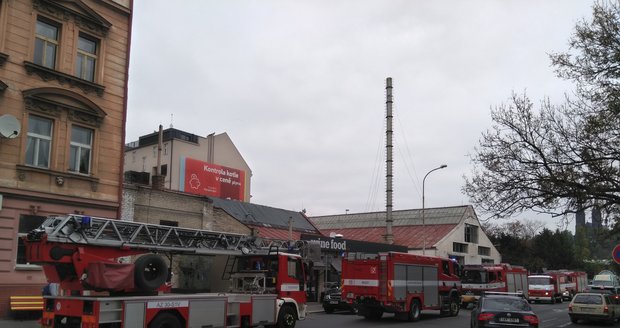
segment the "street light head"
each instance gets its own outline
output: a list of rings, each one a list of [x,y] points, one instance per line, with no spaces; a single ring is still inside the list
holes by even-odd
[[[447,165],[445,164],[443,164],[439,167],[442,169],[447,167]]]

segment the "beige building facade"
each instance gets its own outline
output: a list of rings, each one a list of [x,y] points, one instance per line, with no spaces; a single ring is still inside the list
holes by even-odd
[[[204,138],[200,136],[173,128],[169,128],[162,131],[162,139],[161,150],[158,142],[159,138],[159,131],[141,137],[136,141],[127,144],[125,153],[124,168],[126,180],[133,183],[151,184],[151,176],[159,174],[165,178],[163,188],[214,197],[236,199],[250,203],[251,193],[251,180],[252,172],[249,166],[226,132],[219,134],[213,133]],[[200,172],[191,171],[190,164],[199,165],[204,166],[213,163],[212,172],[206,172],[207,176],[200,183],[199,187],[191,183],[190,175],[195,174],[201,179]],[[209,184],[216,179],[226,180],[236,173],[241,186],[221,183],[215,186]],[[234,197],[223,193],[226,187],[231,187]],[[227,172],[227,176],[215,174],[215,172]],[[159,159],[160,171],[156,172]],[[235,183],[234,176],[231,183]]]
[[[116,218],[120,209],[122,182],[122,167],[130,39],[131,35],[132,0],[1,0],[0,5],[0,115],[0,318],[8,315],[8,295],[38,295],[46,280],[41,268],[27,262],[23,245],[19,237],[38,226],[47,215],[73,213]]]

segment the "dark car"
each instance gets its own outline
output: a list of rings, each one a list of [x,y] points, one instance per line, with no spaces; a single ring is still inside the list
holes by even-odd
[[[336,285],[326,291],[323,300],[322,304],[325,312],[329,314],[337,310],[341,310],[348,311],[352,313],[356,313],[355,308],[350,304],[346,302],[342,299],[340,287]]]
[[[539,318],[533,311],[528,301],[522,295],[514,293],[485,293],[480,298],[471,313],[471,320],[470,327],[526,327],[538,327],[539,323]]]

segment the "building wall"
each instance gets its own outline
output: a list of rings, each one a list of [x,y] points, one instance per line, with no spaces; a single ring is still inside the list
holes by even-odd
[[[6,0],[0,2],[0,59],[0,80],[6,87],[0,93],[1,115],[10,114],[19,121],[21,132],[16,138],[0,138],[0,195],[2,199],[0,210],[0,317],[8,315],[8,296],[13,293],[39,295],[45,278],[38,266],[17,263],[18,236],[21,218],[25,215],[42,216],[53,214],[78,213],[115,218],[120,207],[121,163],[124,146],[125,105],[131,13],[129,1],[85,0],[76,3],[41,0]],[[41,117],[53,121],[49,166],[45,167],[28,166],[26,158],[29,116]],[[59,32],[55,68],[46,68],[34,63],[35,28],[38,18],[57,25]],[[89,129],[93,132],[89,172],[85,174],[69,171],[71,132],[73,125]],[[97,62],[94,81],[88,81],[76,77],[77,39],[83,33],[98,40]],[[98,24],[83,23],[94,19]]]
[[[251,229],[235,219],[222,210],[214,208],[212,202],[209,198],[168,190],[154,190],[148,186],[142,186],[126,184],[123,190],[123,205],[121,218],[124,220],[154,224],[161,224],[163,220],[177,222],[179,227],[206,230],[245,234],[250,234]],[[195,290],[212,291],[215,286],[211,282],[209,277],[222,277],[222,268],[216,264],[224,260],[215,261],[219,256],[198,256],[178,255],[173,258],[172,268],[173,276],[173,288],[178,288]]]
[[[501,263],[501,255],[481,228],[478,220],[473,211],[468,210],[463,220],[447,235],[434,245],[434,249],[426,250],[426,255],[431,255],[445,257],[461,257],[463,261],[462,264],[480,264],[484,262]],[[465,235],[466,225],[477,226],[477,230],[478,242],[465,242]],[[467,245],[467,252],[455,252],[453,246],[455,242],[462,244]],[[479,254],[479,246],[489,248],[489,255],[484,255]],[[409,251],[412,253],[421,254],[421,251]]]
[[[162,165],[167,165],[168,169],[168,173],[165,179],[165,186],[170,189],[180,191],[181,161],[182,157],[187,157],[206,162],[241,170],[245,172],[245,180],[244,201],[249,202],[251,193],[251,178],[252,172],[249,166],[226,133],[215,135],[210,135],[206,137],[198,137],[198,144],[180,139],[174,139],[163,142],[160,160]],[[142,147],[129,149],[125,153],[125,158],[124,171],[147,172],[152,175],[155,173],[153,168],[157,165],[157,145],[148,145]]]

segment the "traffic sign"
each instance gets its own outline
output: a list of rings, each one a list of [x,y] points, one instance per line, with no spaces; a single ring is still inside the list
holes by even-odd
[[[615,246],[612,253],[613,260],[617,263],[620,264],[620,244],[619,244]]]

